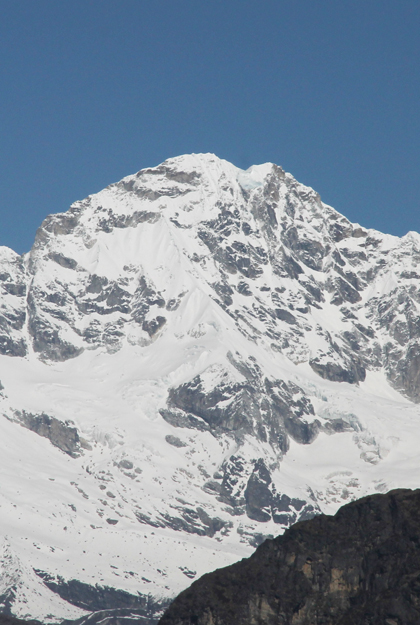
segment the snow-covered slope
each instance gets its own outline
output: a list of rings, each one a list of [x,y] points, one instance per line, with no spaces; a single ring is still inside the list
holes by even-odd
[[[400,239],[352,224],[276,165],[264,164],[243,171],[211,154],[182,156],[129,177],[43,221],[31,252],[23,257],[0,247],[0,351],[1,465],[0,516],[3,548],[0,598],[6,611],[48,622],[86,617],[93,611],[115,608],[153,619],[163,604],[201,574],[248,555],[264,536],[278,534],[292,523],[321,511],[331,513],[347,500],[401,486],[418,487],[420,430],[420,336],[419,291],[420,234],[410,233]]]

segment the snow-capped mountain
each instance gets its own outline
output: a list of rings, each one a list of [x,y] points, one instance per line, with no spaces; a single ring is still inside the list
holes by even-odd
[[[419,485],[420,401],[419,291],[420,235],[411,231],[403,239],[364,229],[321,202],[319,195],[271,163],[242,170],[210,154],[182,156],[141,171],[70,207],[69,212],[49,216],[38,230],[32,250],[21,257],[8,248],[0,248],[0,367],[1,447],[0,532],[3,542],[0,578],[2,611],[51,623],[74,619],[94,621],[93,611],[116,610],[151,623],[168,601],[199,575],[248,555],[265,536],[277,535],[294,522],[321,512],[334,513],[341,504],[369,493]]]

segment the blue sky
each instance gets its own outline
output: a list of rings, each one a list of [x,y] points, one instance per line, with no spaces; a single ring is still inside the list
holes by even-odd
[[[65,211],[72,203],[141,168],[158,164],[166,158],[189,152],[213,152],[242,168],[268,161],[276,162],[304,183],[315,188],[325,201],[354,221],[398,236],[420,228],[419,198],[420,194],[420,2],[416,0],[259,0],[70,0],[0,0],[0,243],[22,253],[30,249],[37,228],[47,213]]]

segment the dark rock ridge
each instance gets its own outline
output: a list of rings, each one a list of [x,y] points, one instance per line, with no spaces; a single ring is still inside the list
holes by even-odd
[[[321,515],[293,526],[282,536],[264,542],[250,558],[203,576],[177,597],[160,620],[158,625],[405,625],[418,625],[420,621],[420,490],[399,489],[384,495],[373,495],[344,506],[333,517]]]
[[[48,438],[54,446],[72,457],[79,456],[83,448],[91,449],[91,447],[84,439],[80,437],[76,427],[69,421],[63,422],[54,417],[44,413],[38,414],[33,414],[26,411],[15,411],[14,418],[19,424],[43,437]]]

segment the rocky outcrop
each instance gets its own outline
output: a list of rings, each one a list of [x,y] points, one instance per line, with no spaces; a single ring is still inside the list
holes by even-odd
[[[230,432],[239,440],[246,434],[251,434],[261,441],[270,443],[281,452],[285,453],[289,446],[288,437],[302,444],[310,444],[317,436],[321,423],[314,418],[314,408],[303,390],[295,384],[277,380],[270,380],[262,376],[259,367],[251,360],[246,362],[228,353],[228,360],[235,370],[243,377],[243,381],[233,381],[232,370],[211,367],[187,383],[169,389],[167,404],[171,412],[161,412],[162,416],[171,423],[177,423],[174,414],[178,415],[178,427],[194,427],[195,423],[199,429],[207,426],[215,435]]]
[[[161,614],[168,604],[168,600],[155,600],[150,596],[139,593],[133,594],[113,588],[86,584],[74,579],[67,581],[60,577],[54,578],[37,569],[36,574],[43,580],[45,585],[59,596],[75,606],[91,611],[92,613],[75,621],[65,621],[66,625],[92,625],[97,622],[106,623],[110,625],[118,625],[122,622],[129,624],[140,623],[144,625],[154,625],[157,619],[156,614]]]
[[[420,621],[420,491],[396,490],[384,495],[370,496],[342,507],[334,517],[321,515],[309,521],[298,523],[274,540],[266,540],[249,559],[205,575],[177,597],[160,621],[160,625],[295,625],[417,625]]]
[[[64,423],[56,418],[43,413],[39,414],[34,414],[23,411],[22,412],[16,411],[14,415],[14,420],[24,427],[38,434],[38,435],[49,439],[53,445],[72,457],[76,457],[80,454],[83,447],[91,449],[90,445],[82,438],[81,439],[76,427],[68,421]]]
[[[22,357],[26,355],[27,351],[27,341],[22,331],[24,327],[26,319],[26,302],[27,278],[23,258],[7,248],[0,248],[0,296],[2,301],[0,316],[0,354],[17,357]]]

